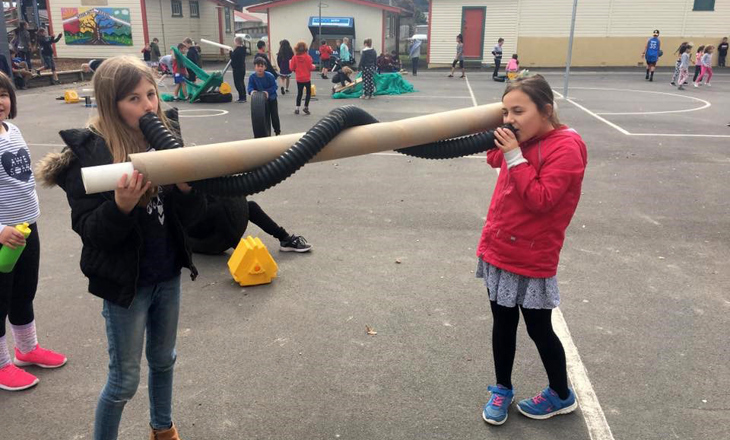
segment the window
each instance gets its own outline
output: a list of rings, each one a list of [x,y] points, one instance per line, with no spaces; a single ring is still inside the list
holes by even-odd
[[[693,11],[714,11],[714,8],[715,0],[694,0],[694,4]]]
[[[182,8],[182,4],[181,0],[171,0],[172,16],[173,17],[183,17]]]
[[[197,1],[191,1],[189,2],[190,10],[190,17],[194,18],[198,18],[200,17],[199,6],[199,2]]]
[[[224,17],[225,21],[225,32],[227,33],[231,33],[231,9],[227,7],[224,9],[225,13]]]

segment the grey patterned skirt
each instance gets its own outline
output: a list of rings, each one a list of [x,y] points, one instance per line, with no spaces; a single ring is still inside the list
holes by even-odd
[[[479,258],[476,271],[476,278],[482,278],[488,290],[490,301],[496,301],[499,306],[512,307],[519,305],[527,309],[552,309],[557,307],[560,302],[558,283],[556,276],[548,278],[532,278],[520,275],[495,267]]]

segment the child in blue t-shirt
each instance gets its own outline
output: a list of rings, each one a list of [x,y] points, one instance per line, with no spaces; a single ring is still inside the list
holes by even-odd
[[[264,93],[268,100],[268,110],[270,114],[271,122],[276,136],[281,134],[280,122],[278,113],[277,92],[277,85],[275,77],[271,73],[266,71],[266,60],[261,57],[257,57],[254,61],[255,72],[250,76],[248,84],[248,94],[259,93]]]

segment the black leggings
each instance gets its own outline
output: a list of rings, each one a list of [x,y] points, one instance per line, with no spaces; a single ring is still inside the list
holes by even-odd
[[[568,389],[565,353],[562,344],[552,328],[551,319],[552,309],[527,309],[520,307],[527,327],[528,334],[535,344],[547,373],[550,387],[563,399],[568,398]],[[493,351],[497,383],[512,389],[511,377],[516,349],[516,336],[519,319],[519,311],[517,307],[504,307],[491,300],[490,304],[493,318],[493,330],[492,335]]]
[[[240,100],[245,100],[247,96],[245,84],[245,76],[246,72],[245,69],[233,69],[233,75],[234,85],[238,93]]]
[[[248,201],[249,221],[253,223],[265,232],[281,241],[289,237],[288,232],[282,227],[281,227],[265,213],[257,203],[253,201]]]
[[[297,91],[296,106],[299,107],[301,103],[303,91],[306,87],[305,107],[308,107],[310,101],[311,93],[311,81],[303,83],[301,82],[297,82]]]
[[[695,70],[692,82],[696,82],[697,78],[699,75],[701,71],[701,67],[699,64],[695,66]]]
[[[37,289],[40,252],[40,245],[37,225],[32,223],[30,236],[26,240],[26,247],[17,262],[13,271],[9,273],[0,273],[0,337],[4,336],[6,331],[5,325],[6,317],[14,325],[23,325],[28,324],[34,320],[33,302]]]

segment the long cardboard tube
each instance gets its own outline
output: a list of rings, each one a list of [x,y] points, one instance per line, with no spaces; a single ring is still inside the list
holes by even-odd
[[[222,44],[205,39],[200,38],[200,42],[201,42],[212,45],[218,47],[222,49],[225,49],[229,51],[233,51],[233,48],[227,45]]]
[[[385,122],[350,128],[341,133],[313,158],[312,162],[331,160],[415,146],[476,133],[496,128],[502,123],[502,103],[495,103],[486,105],[438,113],[390,122]],[[129,155],[134,168],[157,185],[187,182],[246,172],[272,161],[293,145],[304,133],[213,144]],[[117,181],[123,173],[105,177],[105,182],[84,182],[88,193],[114,190],[115,186],[107,183]],[[109,175],[115,172],[108,169]]]

